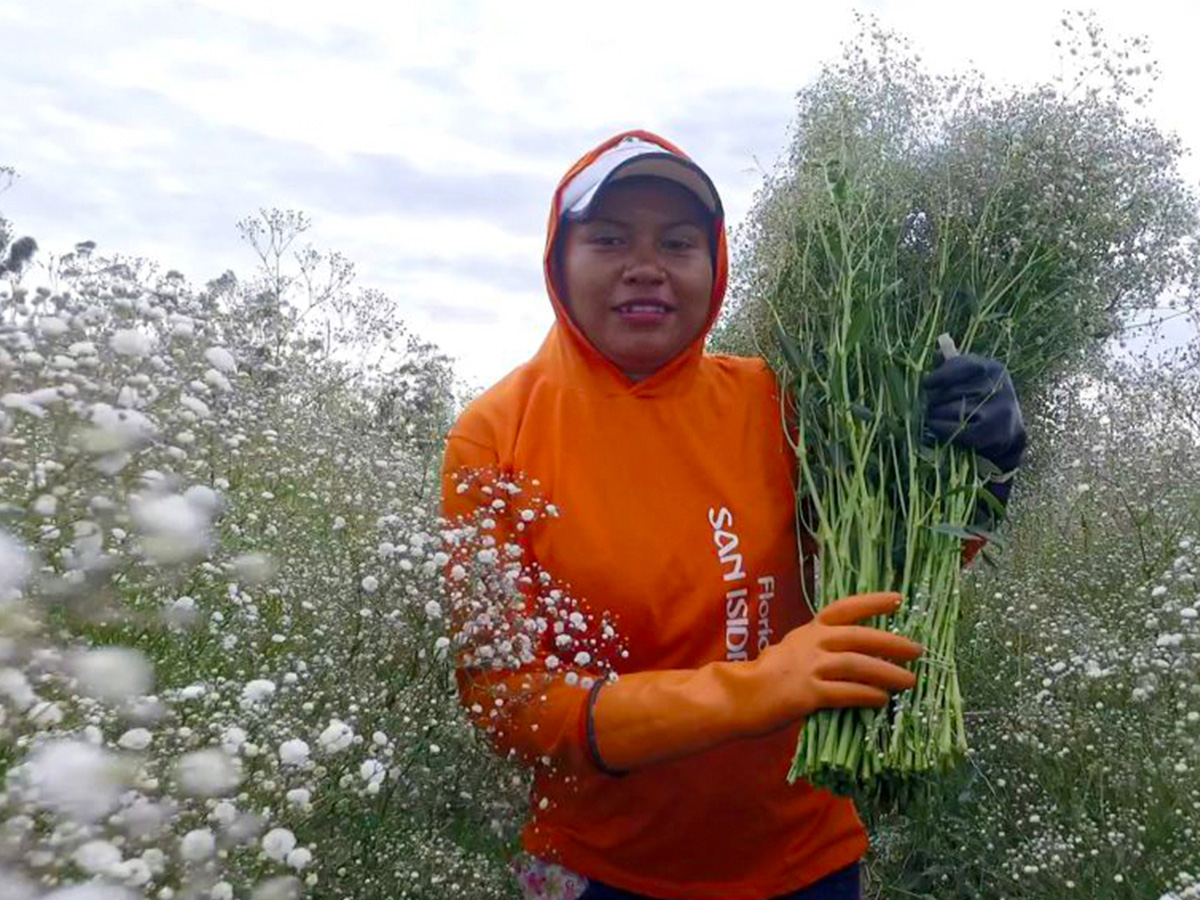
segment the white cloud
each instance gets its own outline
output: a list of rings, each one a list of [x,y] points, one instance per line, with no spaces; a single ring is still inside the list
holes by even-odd
[[[58,132],[62,143],[67,146],[86,146],[88,152],[102,155],[129,165],[134,165],[131,155],[146,151],[159,151],[174,144],[174,139],[169,129],[159,126],[140,124],[114,124],[99,118],[85,117],[48,104],[37,107],[32,113],[34,123],[32,129],[35,133]]]
[[[543,242],[540,236],[513,233],[489,222],[467,218],[433,217],[416,218],[399,213],[391,214],[347,215],[328,209],[316,214],[322,235],[335,247],[347,243],[374,244],[394,259],[460,261],[466,266],[489,262],[524,263],[531,261],[536,272]]]
[[[8,2],[0,2],[0,21],[6,20],[10,22],[28,22],[30,19],[30,15],[27,9],[14,0],[8,0]]]
[[[7,99],[0,129],[5,158],[25,175],[4,197],[3,212],[50,249],[92,237],[108,250],[152,256],[202,282],[228,267],[245,272],[251,257],[240,250],[233,224],[259,206],[300,207],[314,216],[313,242],[342,251],[356,263],[361,282],[397,297],[407,323],[459,358],[465,375],[487,382],[522,361],[537,347],[551,319],[540,264],[546,206],[559,175],[579,154],[619,129],[642,126],[679,142],[707,168],[720,186],[732,224],[744,217],[761,176],[783,149],[796,93],[852,32],[854,3],[784,4],[769,0],[691,7],[623,0],[583,7],[550,0],[379,3],[375,0],[184,0],[166,7],[149,0],[105,4],[84,0],[0,0],[7,50],[0,62],[0,95]],[[990,5],[933,0],[890,0],[858,5],[909,36],[932,66],[946,70],[974,63],[992,79],[1027,83],[1055,72],[1054,28],[1067,3],[1018,0]],[[1200,117],[1192,98],[1200,67],[1193,48],[1196,13],[1178,2],[1101,0],[1092,4],[1110,32],[1147,32],[1164,76],[1150,114],[1200,147]]]

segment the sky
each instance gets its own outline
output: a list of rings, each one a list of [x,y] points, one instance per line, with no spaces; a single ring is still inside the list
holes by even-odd
[[[774,0],[679,4],[618,0],[589,5],[537,0],[418,2],[411,0],[0,0],[0,164],[16,167],[20,178],[0,198],[0,213],[41,243],[44,256],[93,239],[99,251],[147,257],[200,285],[228,269],[248,274],[256,263],[234,224],[264,207],[300,210],[314,223],[307,239],[354,261],[359,283],[395,297],[406,325],[454,356],[459,373],[479,388],[491,384],[535,352],[552,320],[540,266],[549,197],[564,170],[590,147],[624,128],[646,128],[677,142],[707,170],[719,188],[732,227],[744,217],[760,182],[784,148],[797,92],[855,31],[854,12],[866,12],[908,36],[931,68],[944,72],[973,65],[996,83],[1045,81],[1057,70],[1056,24],[1070,6],[1049,0],[972,3],[927,0],[803,3]],[[1112,35],[1147,35],[1162,75],[1149,115],[1200,149],[1200,55],[1195,50],[1200,1],[1106,0],[1089,5]],[[1200,183],[1200,162],[1185,163],[1188,179]]]

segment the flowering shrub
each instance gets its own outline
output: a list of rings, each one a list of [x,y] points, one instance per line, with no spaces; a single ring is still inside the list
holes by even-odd
[[[1189,360],[1143,367],[1106,366],[1063,388],[1033,425],[1039,438],[1035,457],[1014,493],[1008,547],[995,569],[976,569],[967,584],[962,667],[973,753],[958,775],[932,786],[929,794],[902,814],[875,817],[874,896],[890,897],[895,889],[938,896],[1032,898],[1071,896],[1122,898],[1194,896],[1200,871],[1200,494],[1200,458],[1193,415],[1200,388]]]
[[[799,449],[804,480],[836,504],[840,477],[863,504],[861,474],[844,461],[874,448],[852,436],[920,426],[919,420],[879,415],[892,389],[888,383],[856,410],[843,409],[861,379],[880,375],[880,360],[925,372],[937,331],[913,326],[906,303],[945,305],[952,338],[1010,364],[1029,418],[1036,466],[1020,476],[1008,531],[1012,549],[999,571],[975,571],[966,590],[958,657],[971,755],[958,774],[922,783],[897,816],[867,805],[876,841],[869,897],[1157,897],[1166,890],[1187,891],[1200,863],[1197,724],[1200,714],[1195,547],[1200,535],[1197,513],[1196,382],[1186,364],[1124,369],[1100,363],[1136,319],[1195,316],[1200,302],[1200,222],[1195,192],[1179,173],[1183,147],[1139,112],[1156,71],[1141,40],[1112,44],[1089,16],[1064,19],[1062,77],[1051,85],[998,89],[978,74],[932,75],[903,40],[867,22],[857,40],[798,95],[798,113],[788,153],[767,179],[737,239],[731,301],[713,348],[781,359],[810,387],[796,418],[820,439]],[[827,330],[844,337],[854,359],[828,389],[826,363],[845,362],[841,344],[820,342]],[[1029,306],[1011,316],[998,298],[1028,289]],[[825,556],[822,574],[851,569],[857,560]]]
[[[309,249],[298,254],[289,276],[283,251],[308,225],[298,217],[267,212],[242,230],[262,253],[263,277],[242,285],[230,273],[196,291],[175,272],[161,277],[137,261],[94,258],[87,244],[52,267],[53,284],[33,290],[0,280],[0,774],[0,878],[6,897],[105,900],[139,896],[271,900],[309,892],[338,897],[505,896],[511,887],[499,859],[519,822],[526,779],[487,753],[460,712],[453,683],[442,584],[444,530],[438,519],[438,441],[455,409],[445,360],[390,321],[382,336],[376,293],[351,294],[345,263]]]
[[[853,285],[859,292],[876,291],[883,306],[920,302],[944,304],[944,321],[955,340],[966,345],[974,339],[1009,360],[1018,389],[1032,376],[1072,370],[1092,346],[1160,303],[1196,310],[1200,267],[1200,225],[1195,192],[1179,171],[1185,151],[1179,140],[1139,113],[1158,73],[1141,38],[1112,44],[1092,17],[1074,14],[1062,20],[1062,75],[1053,82],[1026,87],[998,87],[976,72],[933,75],[905,39],[865,19],[856,38],[799,93],[789,149],[759,190],[753,208],[735,236],[731,297],[712,339],[715,348],[778,357],[776,328],[802,330],[812,297],[839,269],[824,254],[854,250],[861,268],[893,256],[894,283]],[[843,234],[822,247],[809,233],[847,191],[860,193]],[[1000,301],[1010,291],[1033,298]],[[780,291],[795,291],[799,296],[782,301]]]

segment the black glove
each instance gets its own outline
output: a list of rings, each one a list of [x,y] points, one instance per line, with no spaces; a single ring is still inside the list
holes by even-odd
[[[954,444],[973,451],[1007,474],[1020,466],[1027,439],[1021,412],[1011,378],[1004,364],[997,360],[972,354],[963,354],[938,363],[934,371],[921,380],[926,396],[925,430],[933,439]],[[988,489],[1002,503],[1007,502],[1011,484],[1010,480],[989,482]]]

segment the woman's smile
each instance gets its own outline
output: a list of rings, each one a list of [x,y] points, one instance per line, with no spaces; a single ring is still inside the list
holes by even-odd
[[[672,304],[651,298],[631,300],[617,305],[614,310],[624,322],[632,326],[646,326],[653,327],[664,323],[668,316],[674,313],[675,309]]]

